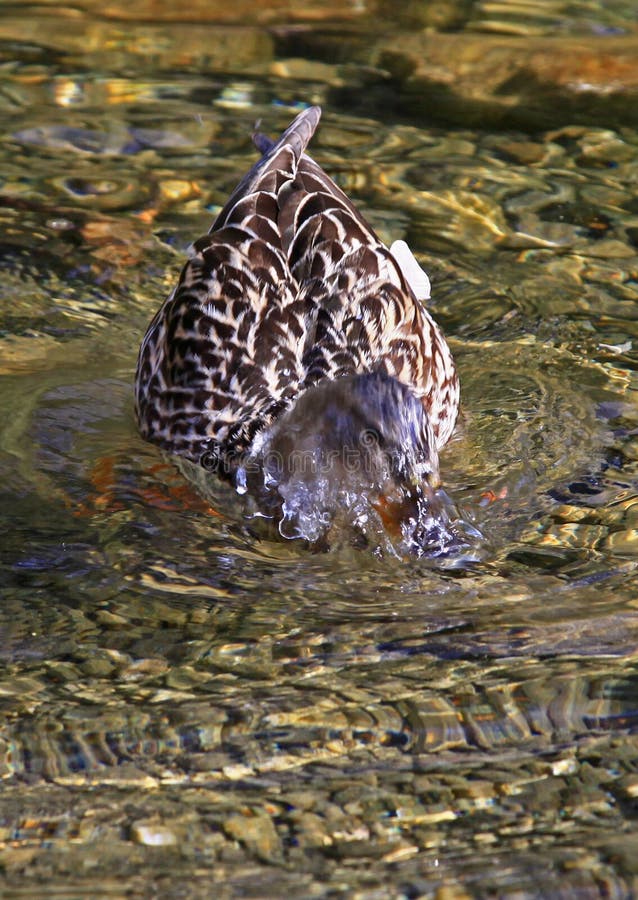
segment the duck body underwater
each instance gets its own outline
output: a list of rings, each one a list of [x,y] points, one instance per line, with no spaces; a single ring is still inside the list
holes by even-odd
[[[207,235],[196,241],[176,287],[151,322],[140,349],[136,377],[136,416],[142,436],[165,450],[212,471],[255,499],[260,512],[278,522],[281,534],[319,542],[345,514],[356,528],[375,514],[385,529],[428,547],[436,545],[439,469],[438,454],[454,431],[459,405],[459,380],[447,342],[422,302],[429,297],[429,281],[403,241],[386,248],[343,192],[305,152],[322,114],[317,106],[304,110],[276,142],[259,133],[253,139],[262,156],[230,196]]]

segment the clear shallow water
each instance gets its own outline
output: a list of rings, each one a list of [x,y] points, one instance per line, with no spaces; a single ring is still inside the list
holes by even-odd
[[[147,9],[8,8],[1,22],[2,204],[0,518],[2,527],[0,856],[7,895],[211,896],[298,896],[417,897],[421,896],[626,897],[636,893],[637,708],[637,591],[636,226],[637,137],[630,104],[609,103],[615,120],[591,125],[583,108],[546,104],[555,121],[543,128],[455,122],[453,105],[409,112],[412,82],[398,50],[390,81],[375,68],[383,4],[375,16],[324,4],[311,13],[260,5],[243,27],[154,22]],[[247,138],[257,118],[274,134],[310,99],[326,106],[315,152],[389,241],[405,237],[432,277],[435,315],[450,336],[461,373],[464,412],[457,435],[441,458],[446,490],[485,536],[475,557],[451,564],[383,558],[346,548],[324,555],[262,534],[218,487],[202,498],[175,468],[136,436],[130,395],[137,348],[148,320],[173,284],[187,244],[204,230],[253,155]],[[540,40],[614,30],[630,41],[636,26],[630,8],[556,5],[534,20],[512,5],[448,5],[442,27],[482,47],[494,31]],[[424,10],[414,3],[410,20],[394,23],[407,42]],[[224,18],[223,10],[195,10],[194,19]]]

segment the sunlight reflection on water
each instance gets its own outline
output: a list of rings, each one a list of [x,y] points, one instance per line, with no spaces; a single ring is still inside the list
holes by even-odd
[[[571,897],[632,896],[635,882],[637,559],[636,251],[636,123],[621,97],[608,97],[609,122],[591,124],[585,107],[545,86],[544,107],[563,120],[540,125],[532,104],[528,131],[503,117],[516,77],[482,101],[483,124],[434,125],[424,113],[423,74],[409,54],[410,41],[464,39],[485,58],[529,37],[540,59],[561,28],[567,68],[583,58],[568,42],[581,34],[633,40],[635,12],[624,4],[544,5],[541,11],[504,4],[378,5],[402,36],[392,49],[375,41],[356,4],[316,4],[316,22],[281,25],[293,12],[240,2],[221,27],[163,21],[167,6],[137,24],[119,3],[98,18],[83,12],[34,14],[27,34],[23,12],[7,10],[1,21],[2,209],[0,515],[3,527],[0,697],[2,701],[0,858],[11,889],[37,891],[44,883],[73,897],[130,891],[178,896],[177,880],[204,898],[213,882],[235,895],[461,896]],[[147,321],[174,284],[188,243],[202,233],[253,156],[248,136],[257,118],[273,134],[303,101],[326,104],[316,154],[388,242],[404,237],[431,277],[434,312],[449,334],[461,374],[463,410],[457,434],[440,460],[445,491],[482,538],[454,562],[361,550],[345,540],[325,553],[282,538],[249,515],[237,494],[199,471],[181,471],[136,436],[130,392],[137,349]],[[431,95],[437,120],[462,113],[458,96]],[[630,80],[625,45],[614,43],[617,76]]]

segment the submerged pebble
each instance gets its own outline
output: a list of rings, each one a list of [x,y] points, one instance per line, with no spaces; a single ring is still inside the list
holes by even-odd
[[[144,0],[144,7],[112,3],[104,15],[49,4],[46,16],[13,8],[2,17],[3,204],[2,405],[2,683],[0,862],[7,894],[127,895],[350,896],[363,898],[493,896],[638,896],[635,847],[636,727],[638,408],[636,401],[636,167],[635,40],[632,22],[612,35],[622,11],[609,4],[524,6],[454,3],[274,5],[193,3],[188,14]],[[345,544],[324,555],[274,537],[217,486],[196,482],[197,497],[183,476],[135,438],[131,414],[132,342],[183,263],[181,249],[210,216],[250,157],[248,135],[257,119],[283,121],[298,104],[324,97],[331,111],[315,152],[388,241],[405,240],[432,281],[432,301],[460,360],[464,415],[442,463],[445,484],[463,523],[478,527],[481,556],[407,560]],[[154,21],[134,21],[153,6]]]
[[[148,846],[159,847],[171,846],[177,844],[177,838],[174,832],[168,827],[156,822],[144,820],[141,820],[134,823],[131,827],[131,837],[134,842]]]

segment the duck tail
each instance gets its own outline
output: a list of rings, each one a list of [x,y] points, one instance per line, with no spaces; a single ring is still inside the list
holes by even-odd
[[[307,109],[298,115],[276,142],[261,133],[253,134],[253,141],[263,155],[241,181],[235,189],[210,228],[210,234],[227,224],[235,206],[245,196],[262,190],[271,191],[277,179],[277,171],[288,172],[293,179],[305,149],[313,135],[321,115],[321,107],[315,106]]]
[[[275,141],[263,133],[259,132],[255,132],[252,136],[253,143],[264,157],[275,145]]]
[[[291,148],[295,157],[298,162],[310,141],[316,129],[321,116],[321,107],[313,106],[301,112],[276,142],[261,132],[255,132],[252,137],[255,147],[265,156],[270,155],[275,156],[282,147],[287,146]]]

